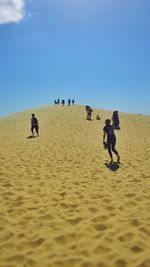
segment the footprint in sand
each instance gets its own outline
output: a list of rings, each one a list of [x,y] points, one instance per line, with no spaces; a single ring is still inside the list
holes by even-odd
[[[137,253],[141,253],[143,250],[140,246],[136,245],[134,247],[133,245],[130,249],[131,251],[137,254]]]
[[[42,245],[44,241],[45,240],[41,238],[39,239],[38,239],[34,241],[29,241],[23,242],[18,246],[18,250],[21,251],[28,251],[33,249],[33,250],[38,247]]]
[[[82,220],[82,217],[77,217],[79,218],[69,219],[66,221],[71,225],[75,225],[79,224]]]
[[[66,203],[62,202],[60,205],[61,208],[65,209],[69,209],[68,205]]]
[[[111,201],[111,199],[107,198],[103,198],[103,202],[106,203],[110,203]]]
[[[127,266],[127,262],[126,261],[122,259],[119,259],[115,261],[115,267],[126,267]]]
[[[70,243],[74,242],[76,239],[77,238],[75,233],[67,233],[69,234],[60,235],[57,237],[55,239],[56,242],[62,245],[68,245]]]
[[[99,245],[94,249],[93,253],[94,251],[94,254],[100,255],[101,254],[105,254],[111,251],[111,249],[105,246]]]
[[[46,220],[50,221],[54,219],[50,214],[46,214],[42,216],[39,216],[40,221],[42,218],[42,220]]]
[[[115,210],[115,207],[111,206],[107,205],[109,206],[106,206],[106,210],[111,211]]]
[[[58,201],[59,203],[58,199],[57,199],[53,197],[51,200],[52,205],[54,206],[58,205]]]
[[[135,197],[137,195],[134,193],[127,193],[129,194],[125,194],[125,197],[130,198]]]
[[[23,255],[22,255],[17,254],[13,256],[6,259],[7,263],[11,263],[11,265],[14,261],[15,263],[15,264],[19,265],[17,264],[22,264],[25,262],[26,257]],[[23,265],[20,265],[21,266]]]
[[[146,236],[150,237],[150,230],[145,227],[141,227],[138,229],[146,235]]]
[[[98,231],[103,231],[107,230],[109,226],[105,224],[96,224],[92,227],[96,228],[94,229]]]
[[[78,206],[78,204],[69,204],[69,207],[73,209],[77,208]]]
[[[62,192],[58,194],[62,197],[64,197],[68,194],[66,192]]]
[[[92,221],[93,223],[106,222],[109,218],[110,217],[104,215],[102,216],[98,216],[92,219]]]
[[[129,232],[130,233],[123,234],[125,235],[121,235],[117,238],[122,242],[126,242],[132,240],[134,236],[134,234]]]
[[[72,266],[73,267],[78,266],[79,262],[80,264],[81,259],[75,258],[71,258],[66,260],[60,261],[55,261],[52,263],[53,264],[48,266],[59,267],[67,267],[65,266],[71,267]]]
[[[122,204],[119,208],[120,211],[122,211],[126,209],[127,208],[135,208],[137,205],[137,203],[133,201],[127,201],[126,203]]]
[[[137,219],[133,219],[129,221],[132,226],[137,227],[141,224],[140,223]]]
[[[93,207],[89,208],[89,211],[94,214],[95,214],[99,211],[97,210],[99,209]]]

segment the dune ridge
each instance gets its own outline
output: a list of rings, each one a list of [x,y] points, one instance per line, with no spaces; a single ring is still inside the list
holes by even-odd
[[[86,121],[85,107],[81,106],[51,106],[17,113],[0,119],[0,138],[1,142],[0,163],[0,267],[125,267],[150,267],[150,162],[150,116],[137,115],[120,113],[121,131],[116,131],[117,141],[117,148],[121,156],[121,165],[117,171],[111,171],[105,165],[109,158],[102,145],[102,132],[105,118],[111,118],[112,112],[94,108],[93,121]],[[30,132],[30,119],[32,111],[36,114],[40,124],[40,137],[28,139]],[[95,120],[97,113],[103,118],[99,121]]]

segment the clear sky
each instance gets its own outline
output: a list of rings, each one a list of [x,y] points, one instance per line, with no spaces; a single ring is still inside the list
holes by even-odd
[[[117,110],[132,113],[137,113],[150,114],[150,4],[150,0],[0,0],[0,116],[19,111],[52,103],[58,97],[62,99],[74,98],[77,104],[89,105],[110,110]]]

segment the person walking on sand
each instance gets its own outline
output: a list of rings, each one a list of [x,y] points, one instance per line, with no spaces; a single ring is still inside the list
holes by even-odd
[[[87,113],[87,117],[86,120],[88,120],[88,112],[89,106],[87,104],[85,107]]]
[[[33,138],[34,136],[34,129],[36,132],[37,136],[39,136],[39,125],[38,120],[35,116],[35,114],[32,114],[31,123],[31,130]]]
[[[75,103],[75,101],[76,100],[72,99],[72,103],[73,107]]]
[[[88,111],[89,116],[89,120],[92,120],[92,117],[91,119],[92,115],[93,109],[92,111],[91,107],[89,107],[89,113]]]
[[[107,147],[109,155],[111,160],[110,163],[114,162],[113,161],[113,157],[112,153],[113,151],[115,155],[116,153],[117,158],[117,162],[119,165],[120,161],[120,156],[118,152],[115,148],[116,142],[116,137],[115,135],[113,126],[109,123],[111,123],[110,119],[106,119],[105,122],[105,127],[103,129],[103,144],[106,150]],[[105,141],[107,135],[107,144]]]
[[[86,105],[85,108],[87,113],[87,117],[86,120],[92,120],[92,118],[91,118],[93,110],[92,110],[90,106]]]

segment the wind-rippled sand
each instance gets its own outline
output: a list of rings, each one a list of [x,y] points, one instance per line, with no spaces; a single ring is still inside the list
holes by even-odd
[[[18,113],[0,119],[0,139],[1,143],[0,158],[0,267],[150,267],[150,116],[120,114],[121,130],[116,132],[117,140],[117,148],[120,153],[122,163],[117,171],[112,171],[104,165],[109,158],[102,145],[102,130],[105,118],[111,118],[112,112],[94,109],[93,121],[87,121],[84,107],[80,106],[69,107],[53,106]],[[40,123],[40,137],[28,139],[30,132],[30,116],[34,111]],[[102,121],[95,120],[97,114],[101,115]]]

